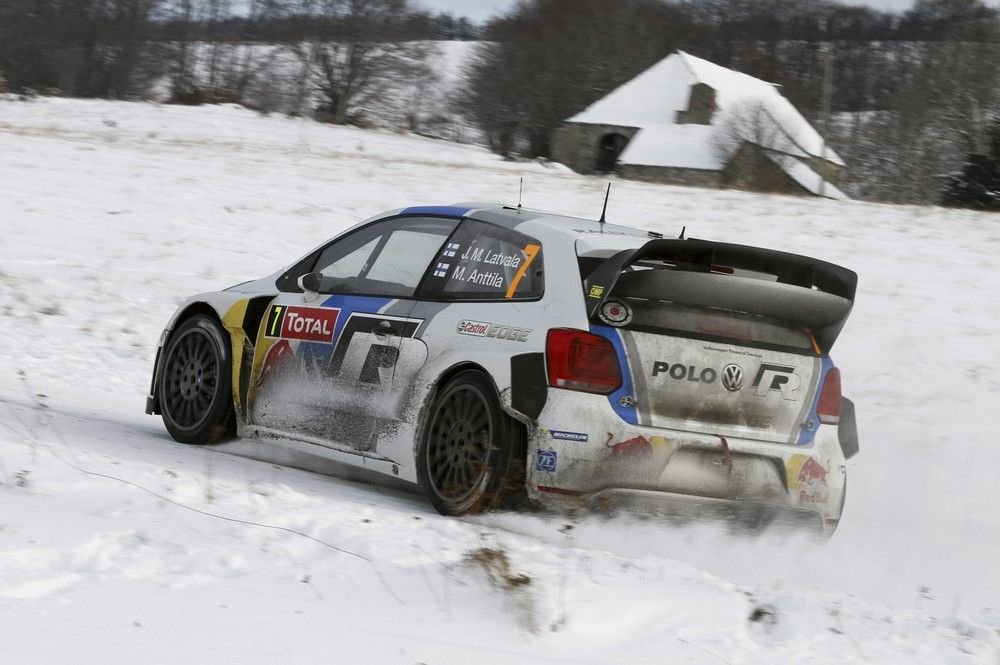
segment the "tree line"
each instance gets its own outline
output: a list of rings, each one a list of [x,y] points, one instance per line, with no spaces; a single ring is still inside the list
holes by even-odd
[[[416,40],[477,39],[481,30],[467,19],[415,10],[407,0],[0,0],[0,72],[11,90],[50,90],[77,97],[140,97],[148,93],[151,82],[169,74],[183,76],[190,56],[188,45],[198,43],[214,45],[255,44],[288,45],[317,40],[351,42],[403,42]]]
[[[855,197],[896,202],[939,202],[942,190],[967,191],[950,180],[992,168],[993,128],[1000,110],[1000,14],[981,0],[917,0],[911,10],[895,13],[823,0],[520,0],[511,10],[481,26],[451,15],[422,12],[408,0],[0,0],[0,87],[87,97],[142,98],[158,87],[172,101],[184,103],[227,101],[296,113],[317,112],[333,122],[364,122],[361,110],[385,107],[388,89],[415,129],[417,112],[432,95],[436,80],[427,66],[427,41],[446,39],[480,40],[466,69],[464,91],[446,112],[462,116],[496,152],[512,158],[551,157],[551,134],[559,124],[678,48],[782,86],[782,91],[823,133],[849,164],[848,192]],[[831,59],[833,93],[824,104],[824,68]]]

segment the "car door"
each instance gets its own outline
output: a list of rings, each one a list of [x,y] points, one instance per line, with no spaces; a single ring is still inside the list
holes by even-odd
[[[426,359],[426,348],[414,339],[423,321],[411,317],[414,293],[430,262],[457,224],[456,220],[421,217],[398,217],[371,224],[337,239],[316,253],[315,261],[301,269],[308,289],[297,288],[280,293],[270,304],[262,320],[253,365],[249,419],[262,434],[287,437],[370,455],[381,422],[395,417],[399,402],[392,383],[397,365],[420,366]]]
[[[544,331],[531,318],[523,303],[540,300],[544,292],[544,275],[541,242],[509,228],[465,218],[431,261],[407,318],[420,321],[416,337],[402,338],[399,359],[394,369],[392,388],[395,411],[380,430],[376,445],[378,454],[399,463],[401,467],[412,467],[415,442],[420,435],[422,408],[426,403],[427,391],[437,380],[440,371],[471,360],[489,369],[499,363],[510,368],[510,356],[526,352],[534,343],[544,339]],[[409,475],[416,478],[415,469]]]

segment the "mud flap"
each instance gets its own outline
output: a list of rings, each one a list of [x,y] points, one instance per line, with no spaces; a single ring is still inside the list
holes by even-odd
[[[537,419],[547,401],[548,389],[548,382],[544,354],[540,353],[530,353],[511,356],[511,406],[519,412],[532,419]]]
[[[846,398],[842,398],[840,418],[838,429],[838,435],[840,444],[845,460],[851,458],[859,452],[859,442],[856,419],[855,406],[853,402]]]

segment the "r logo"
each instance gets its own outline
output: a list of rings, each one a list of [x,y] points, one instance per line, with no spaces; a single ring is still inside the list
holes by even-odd
[[[769,364],[762,364],[752,384],[757,396],[765,396],[772,391],[778,391],[784,400],[795,401],[795,393],[801,385],[801,377],[794,373],[794,367]]]

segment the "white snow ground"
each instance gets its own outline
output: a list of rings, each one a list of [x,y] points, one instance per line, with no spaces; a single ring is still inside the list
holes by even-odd
[[[615,182],[608,218],[663,231],[798,251],[849,265],[862,276],[856,309],[834,353],[859,412],[863,453],[851,464],[846,514],[840,530],[825,547],[785,534],[733,535],[717,526],[680,527],[651,521],[497,514],[468,520],[443,519],[418,495],[322,474],[325,465],[247,441],[200,449],[172,442],[157,419],[142,414],[155,344],[162,326],[182,296],[267,274],[342,228],[370,214],[401,205],[514,199],[523,174],[526,205],[588,216],[598,215],[605,181],[571,174],[561,167],[504,162],[477,148],[259,115],[233,107],[170,108],[143,104],[0,100],[0,411],[0,663],[538,663],[1000,663],[1000,533],[994,417],[1000,409],[1000,254],[1000,217],[932,208],[882,206]],[[509,565],[480,551],[504,551]]]

